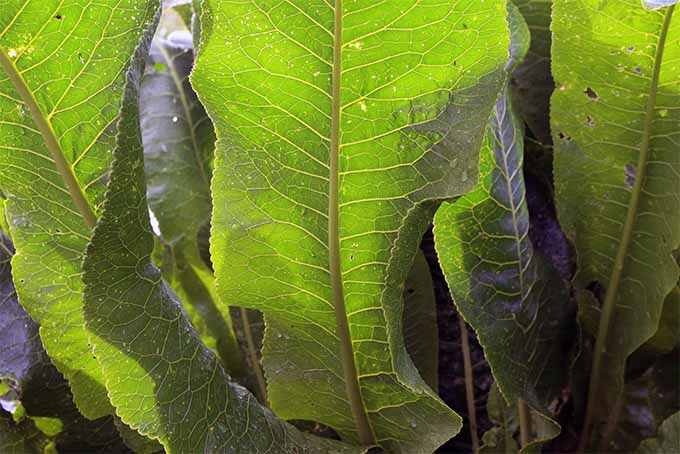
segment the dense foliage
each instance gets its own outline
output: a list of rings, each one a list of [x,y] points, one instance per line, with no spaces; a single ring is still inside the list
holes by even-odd
[[[193,0],[77,0],[4,0],[0,9],[0,453],[414,453],[455,452],[449,440],[462,440],[469,453],[581,452],[680,453],[680,22],[674,0],[386,0]],[[465,384],[465,402],[443,400],[451,363],[441,361],[439,333],[449,331],[438,289],[447,288],[460,318],[456,331],[462,355],[455,379]],[[471,359],[479,344],[492,374],[479,394],[480,368]]]

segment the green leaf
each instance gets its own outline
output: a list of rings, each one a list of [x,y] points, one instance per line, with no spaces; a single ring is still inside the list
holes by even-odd
[[[0,232],[4,233],[5,235],[9,235],[9,228],[6,217],[5,212],[5,200],[0,192]]]
[[[203,1],[202,41],[192,82],[215,125],[218,138],[213,186],[214,208],[211,247],[221,302],[263,310],[267,326],[263,350],[271,406],[280,417],[314,420],[334,428],[344,438],[368,445],[376,441],[389,452],[432,452],[460,430],[460,420],[423,382],[406,351],[402,334],[402,290],[421,237],[439,201],[462,194],[474,187],[483,130],[502,82],[508,44],[503,0],[446,2],[436,0],[376,2],[366,0],[305,3],[298,0],[272,5],[263,0],[239,1]]]
[[[41,448],[46,442],[39,431],[29,422],[25,422],[18,425],[13,421],[11,416],[2,410],[0,410],[0,451],[4,454],[40,454],[43,452]]]
[[[671,351],[680,341],[680,287],[676,286],[668,295],[664,302],[658,329],[652,338],[643,345],[634,355],[640,354],[645,355],[664,353]]]
[[[438,366],[439,340],[437,322],[437,314],[434,287],[429,266],[424,255],[420,250],[416,255],[413,265],[406,280],[403,296],[404,313],[403,318],[403,333],[405,346],[409,355],[421,376],[431,389],[438,393]]]
[[[152,440],[142,435],[138,432],[134,430],[120,420],[120,418],[115,418],[114,422],[118,431],[126,446],[132,450],[134,454],[152,454],[164,452],[163,448],[156,440]]]
[[[151,46],[141,87],[140,115],[145,157],[145,169],[147,177],[149,206],[157,220],[163,241],[171,247],[173,269],[164,275],[187,304],[194,326],[201,334],[202,339],[217,352],[228,371],[235,376],[245,375],[243,362],[234,335],[228,310],[221,313],[215,305],[216,296],[213,274],[201,258],[198,247],[198,235],[202,227],[210,221],[211,207],[210,187],[211,169],[215,138],[211,122],[190,86],[188,77],[193,65],[192,36],[187,33],[173,33],[168,40],[156,38]]]
[[[81,313],[82,302],[81,263],[103,197],[125,71],[133,49],[156,9],[152,0],[117,0],[54,2],[35,0],[5,0],[0,11],[0,109],[0,190],[7,198],[5,206],[11,234],[18,252],[13,263],[15,280],[21,304],[41,326],[40,332],[43,343],[53,362],[69,381],[79,408],[88,418],[96,418],[112,412],[103,384],[103,376],[90,351]]]
[[[550,28],[552,0],[513,0],[528,24],[531,36],[531,45],[526,57],[518,67],[512,72],[511,87],[513,104],[518,113],[524,120],[529,128],[537,139],[544,144],[552,143],[550,131],[549,116],[545,113],[549,112],[550,97],[554,88],[554,84],[551,73],[550,59],[551,51],[551,37]]]
[[[575,243],[578,259],[578,270],[574,279],[577,289],[604,288],[606,294],[601,304],[602,315],[594,348],[584,440],[593,424],[604,419],[623,388],[625,363],[628,356],[656,333],[665,299],[678,282],[679,268],[671,252],[680,246],[680,139],[677,124],[680,119],[680,83],[675,65],[680,54],[680,28],[673,7],[655,11],[645,11],[637,0],[604,3],[597,0],[555,0],[553,11],[553,69],[557,87],[552,100],[552,122],[555,145],[555,178],[557,207],[562,227]],[[594,427],[594,434],[604,433],[601,427]]]
[[[16,423],[12,425],[14,431],[30,438],[32,443],[44,444],[65,452],[75,449],[92,453],[101,452],[112,452],[123,446],[110,416],[91,421],[84,418],[75,407],[69,387],[63,377],[50,362],[42,346],[38,333],[38,326],[26,313],[18,303],[12,280],[10,261],[13,251],[12,243],[0,233],[0,382],[7,384],[7,390],[0,391],[3,407],[9,410],[13,407],[12,416]],[[2,454],[8,451],[0,447]]]
[[[84,315],[98,361],[103,370],[110,399],[123,422],[147,437],[159,440],[169,454],[229,452],[240,453],[282,452],[354,453],[358,451],[335,442],[305,435],[276,417],[243,388],[231,382],[214,353],[203,344],[186,317],[181,303],[150,260],[154,244],[147,207],[142,140],[139,124],[139,90],[144,57],[150,41],[148,36],[139,48],[128,76],[109,185],[101,216],[89,245],[84,263],[85,300]]]
[[[543,443],[556,437],[560,432],[560,427],[557,423],[538,412],[531,410],[529,416],[531,420],[531,443],[521,448],[516,440],[516,436],[520,426],[518,414],[517,401],[512,401],[512,405],[507,403],[495,383],[489,392],[487,404],[487,411],[490,419],[496,426],[485,432],[482,438],[482,446],[477,454],[511,454],[520,453],[527,454],[540,453]]]
[[[677,384],[680,376],[680,348],[672,352],[659,357],[655,363],[640,376],[625,385],[624,391],[610,411],[608,425],[599,449],[603,452],[612,453],[632,453],[643,439],[655,436],[664,420],[680,409],[680,389]]]
[[[534,249],[529,236],[529,219],[522,168],[523,160],[523,131],[519,121],[512,111],[507,87],[496,104],[481,153],[479,184],[474,191],[450,203],[442,204],[435,217],[435,236],[438,256],[456,306],[465,319],[476,332],[502,394],[510,402],[522,398],[538,409],[544,409],[558,393],[566,374],[562,351],[563,329],[567,320],[569,292],[556,271]],[[521,60],[522,52],[513,51],[514,58],[508,65],[508,71]],[[518,30],[515,43],[523,43],[521,28],[511,28]],[[518,17],[516,12],[510,16]]]
[[[657,438],[646,440],[641,444],[637,451],[638,454],[664,454],[676,452],[680,449],[680,411],[671,416],[662,425]]]

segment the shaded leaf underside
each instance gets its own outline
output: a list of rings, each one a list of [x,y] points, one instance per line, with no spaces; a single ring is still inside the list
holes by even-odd
[[[192,34],[174,32],[168,40],[161,39],[156,35],[148,55],[145,72],[141,85],[140,117],[145,157],[145,170],[148,187],[147,192],[149,207],[158,221],[161,239],[171,249],[172,265],[165,277],[182,298],[195,326],[206,344],[218,353],[228,371],[234,376],[241,376],[245,373],[231,325],[229,312],[220,313],[215,304],[216,297],[213,274],[201,257],[198,247],[199,230],[210,221],[211,205],[210,191],[211,165],[215,140],[212,125],[190,86],[188,78],[193,65]]]
[[[523,128],[512,110],[510,90],[506,87],[496,103],[481,152],[479,184],[474,191],[450,203],[442,204],[435,217],[435,236],[438,255],[455,303],[465,319],[476,331],[502,394],[513,406],[517,398],[525,400],[542,411],[558,393],[565,376],[565,366],[562,355],[563,327],[567,316],[569,293],[557,272],[535,252],[529,236],[529,216],[523,172]],[[506,68],[511,71],[522,59],[526,52],[528,31],[517,10],[511,8],[511,60]]]

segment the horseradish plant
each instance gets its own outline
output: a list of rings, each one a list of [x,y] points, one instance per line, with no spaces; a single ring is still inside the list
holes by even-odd
[[[0,452],[337,453],[432,453],[460,433],[477,452],[673,452],[677,446],[680,209],[680,21],[673,1],[517,0],[270,1],[238,0],[168,1],[161,12],[156,0],[4,0],[0,16]],[[432,224],[440,266],[459,314],[467,403],[445,402],[439,396],[437,316],[433,286],[445,284],[432,258],[418,252],[421,239]],[[464,319],[476,333],[496,382],[491,390],[477,396]],[[485,417],[495,425],[480,437],[475,399],[489,401]],[[456,409],[467,413],[467,432]],[[440,316],[439,330],[451,329]]]

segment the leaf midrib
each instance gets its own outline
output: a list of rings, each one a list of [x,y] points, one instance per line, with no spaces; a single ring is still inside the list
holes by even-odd
[[[632,239],[633,230],[636,223],[642,188],[645,181],[650,150],[651,137],[656,106],[656,100],[662,63],[666,40],[675,6],[671,5],[666,12],[657,47],[649,93],[647,101],[643,129],[643,135],[636,169],[637,175],[633,186],[630,200],[622,232],[604,301],[594,350],[593,363],[590,379],[585,423],[579,449],[581,453],[589,439],[589,432],[594,416],[596,400],[595,396],[600,386],[600,378],[602,365],[609,329],[616,307],[616,301],[626,259]]]
[[[331,122],[329,158],[328,237],[329,255],[329,266],[332,288],[332,299],[336,322],[336,329],[339,340],[344,379],[351,410],[358,434],[360,443],[365,446],[375,445],[375,437],[371,428],[362,397],[354,355],[348,319],[345,305],[341,263],[339,228],[339,163],[341,102],[340,93],[342,73],[342,51],[343,43],[342,29],[343,25],[342,0],[334,0],[334,31],[331,100]]]
[[[16,66],[14,62],[8,55],[4,48],[0,45],[0,64],[11,82],[28,108],[32,118],[38,128],[55,165],[75,205],[87,226],[92,229],[96,226],[97,219],[80,185],[72,168],[66,159],[50,121],[41,110],[33,93],[29,88],[21,73]]]

